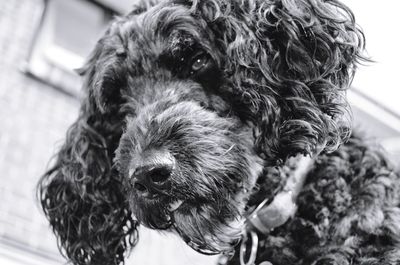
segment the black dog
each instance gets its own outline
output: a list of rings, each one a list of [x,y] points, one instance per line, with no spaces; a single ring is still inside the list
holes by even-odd
[[[72,126],[52,168],[39,183],[40,198],[45,212],[59,240],[60,247],[74,264],[121,264],[128,250],[138,241],[137,228],[140,223],[151,228],[176,232],[195,250],[205,253],[231,253],[241,238],[245,219],[258,204],[280,192],[297,165],[287,159],[301,155],[315,157],[297,201],[298,209],[293,217],[269,233],[260,235],[257,263],[267,260],[275,264],[400,264],[400,235],[399,176],[393,172],[384,157],[357,137],[351,137],[350,111],[345,96],[357,64],[363,60],[364,36],[356,25],[351,10],[335,0],[172,0],[155,3],[142,2],[130,14],[115,21],[98,43],[87,65],[82,71],[86,96],[83,101],[79,118]],[[238,264],[238,251],[227,262]]]

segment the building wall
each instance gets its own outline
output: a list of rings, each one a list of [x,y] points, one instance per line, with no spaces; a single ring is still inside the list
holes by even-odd
[[[39,178],[46,168],[51,157],[64,137],[67,128],[77,116],[78,104],[77,100],[60,92],[55,89],[29,77],[21,71],[28,53],[35,30],[40,18],[43,4],[41,0],[9,0],[0,2],[0,240],[35,251],[52,255],[59,256],[56,246],[55,239],[50,230],[48,224],[40,210],[36,199],[35,186]]]

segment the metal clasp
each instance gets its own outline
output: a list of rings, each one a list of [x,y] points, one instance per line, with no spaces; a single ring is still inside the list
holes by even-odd
[[[258,243],[258,237],[257,233],[253,231],[249,231],[249,233],[244,233],[243,239],[240,248],[240,264],[243,265],[255,265],[256,257],[257,257]],[[247,248],[246,244],[248,240],[249,239],[248,234],[250,234],[251,242],[251,247],[250,254],[247,261],[245,261]]]

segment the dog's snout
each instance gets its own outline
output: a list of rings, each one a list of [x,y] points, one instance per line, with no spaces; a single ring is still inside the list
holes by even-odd
[[[172,169],[168,166],[161,166],[159,167],[155,167],[151,169],[147,172],[146,173],[151,182],[158,184],[161,184],[168,180],[168,179],[171,174]]]
[[[138,168],[135,172],[136,178],[139,180],[145,180],[152,183],[157,184],[162,184],[166,181],[167,181],[172,172],[172,168],[168,165],[156,165],[154,166],[146,166]]]
[[[160,164],[156,165],[147,165],[137,168],[131,177],[133,185],[137,192],[144,196],[151,196],[160,193],[164,192],[168,187],[169,179],[171,175],[173,170],[171,166],[166,164]]]
[[[174,159],[167,153],[155,153],[153,152],[144,156],[145,162],[131,171],[130,179],[133,187],[136,191],[136,192],[142,196],[146,196],[151,197],[155,195],[165,193],[169,189],[170,183],[170,178],[173,173],[174,167]]]

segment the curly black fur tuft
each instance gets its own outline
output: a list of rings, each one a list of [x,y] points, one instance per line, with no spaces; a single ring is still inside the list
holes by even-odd
[[[223,66],[226,75],[229,80],[226,89],[234,95],[234,104],[240,106],[239,112],[246,112],[249,117],[257,126],[255,132],[258,138],[256,143],[258,151],[271,161],[282,160],[299,152],[311,154],[318,148],[324,147],[328,151],[333,151],[350,136],[350,119],[349,108],[344,96],[345,90],[351,82],[357,62],[365,60],[361,53],[364,47],[364,36],[355,23],[352,12],[344,5],[336,1],[287,0],[283,1],[196,1],[192,8],[203,15],[216,36],[216,43],[221,51],[226,51],[227,58]]]
[[[42,178],[39,185],[39,196],[44,210],[58,238],[59,245],[67,256],[76,264],[120,264],[124,259],[126,249],[136,243],[136,229],[137,223],[132,218],[125,195],[118,191],[122,190],[121,180],[115,172],[110,162],[119,139],[120,125],[111,123],[115,118],[113,113],[106,115],[99,115],[88,107],[87,102],[82,108],[80,116],[70,129],[65,143],[59,152],[54,165]]]
[[[292,264],[304,265],[341,264],[358,264],[362,265],[383,264],[398,264],[400,260],[400,253],[398,247],[400,231],[400,214],[399,203],[400,175],[395,172],[393,167],[387,160],[379,147],[358,136],[353,135],[348,142],[332,153],[319,155],[297,200],[298,211],[294,217],[282,226],[275,229],[269,235],[260,237],[261,247],[258,252],[258,262],[267,260],[275,265]],[[262,190],[267,190],[271,187],[277,187],[276,178],[286,180],[290,171],[287,166],[274,170],[270,170],[260,180],[258,184],[261,191],[254,194],[251,203],[256,204],[264,199]],[[230,264],[239,264],[239,250],[229,263]]]

